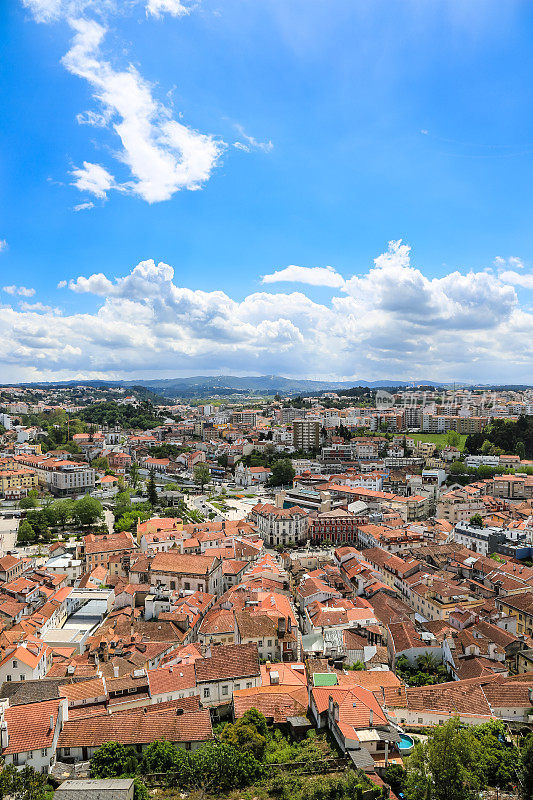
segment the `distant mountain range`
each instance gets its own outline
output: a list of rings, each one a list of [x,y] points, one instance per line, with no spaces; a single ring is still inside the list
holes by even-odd
[[[224,376],[197,376],[168,379],[135,380],[125,381],[100,380],[26,383],[17,385],[30,387],[73,386],[116,387],[142,387],[164,397],[202,397],[209,393],[226,395],[236,393],[277,394],[296,394],[301,393],[308,394],[326,391],[344,390],[357,387],[382,388],[420,386],[434,386],[439,388],[464,387],[489,389],[502,388],[524,389],[529,387],[524,386],[502,387],[495,385],[477,385],[436,381],[430,380],[410,382],[389,380],[367,381],[362,380],[342,381],[323,381],[287,378],[273,375],[244,377],[223,375]]]

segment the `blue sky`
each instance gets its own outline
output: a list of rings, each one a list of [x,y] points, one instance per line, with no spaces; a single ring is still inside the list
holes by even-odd
[[[5,381],[81,377],[147,377],[207,373],[278,373],[304,377],[531,381],[533,353],[531,207],[533,136],[531,96],[533,8],[529,2],[478,0],[198,0],[17,0],[0,8],[3,35],[0,74],[3,115],[0,174],[0,332],[5,343],[0,356],[0,371]]]

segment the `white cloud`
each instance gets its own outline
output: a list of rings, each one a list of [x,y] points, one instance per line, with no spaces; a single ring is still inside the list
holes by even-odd
[[[233,147],[246,152],[250,152],[255,149],[260,150],[266,153],[271,152],[274,146],[271,140],[262,142],[250,135],[246,134],[242,125],[237,124],[233,125],[241,137],[245,142],[237,141],[233,143]]]
[[[11,295],[17,295],[27,297],[31,297],[35,295],[35,288],[28,288],[24,286],[8,285],[3,287],[3,291]]]
[[[166,13],[176,17],[180,17],[189,14],[191,10],[191,5],[186,5],[179,0],[148,0],[146,7],[147,13],[159,18]]]
[[[67,286],[67,282],[66,280],[62,280],[58,282],[57,287],[59,289],[65,288]]]
[[[365,273],[351,277],[328,302],[314,302],[302,292],[255,292],[238,301],[222,291],[206,292],[176,285],[173,266],[148,260],[140,262],[128,274],[117,277],[101,272],[73,278],[68,285],[74,293],[90,293],[100,298],[95,313],[62,314],[38,304],[21,305],[19,310],[4,304],[0,318],[0,370],[4,376],[21,380],[43,378],[146,376],[229,372],[309,376],[310,364],[314,375],[329,378],[344,376],[369,379],[410,377],[425,380],[475,380],[485,382],[521,382],[533,360],[533,315],[520,305],[514,288],[496,275],[484,272],[458,271],[433,280],[412,264],[408,246],[394,241]],[[11,295],[18,295],[18,287],[13,285]]]
[[[60,314],[61,313],[60,309],[56,308],[52,308],[51,306],[43,304],[40,302],[33,303],[29,303],[25,301],[21,301],[19,305],[20,309],[25,312],[47,313],[48,312],[56,314]]]
[[[77,212],[94,208],[94,203],[92,202],[85,202],[78,204],[73,207],[73,210]]]
[[[88,192],[101,199],[105,199],[109,190],[115,187],[115,179],[105,168],[100,165],[84,161],[82,168],[76,168],[71,171],[71,175],[75,179],[71,184],[81,191]]]
[[[90,164],[91,174],[85,175],[86,170],[75,170],[82,173],[75,183],[80,189],[90,191],[103,198],[109,188],[119,188],[131,191],[151,203],[170,199],[175,192],[183,189],[198,190],[209,178],[225,147],[223,142],[210,135],[202,134],[173,119],[170,110],[153,97],[151,86],[131,64],[127,70],[117,71],[100,55],[100,46],[107,30],[93,20],[78,19],[69,21],[76,33],[71,48],[63,59],[64,66],[72,73],[88,81],[102,110],[98,119],[108,121],[123,144],[118,158],[129,168],[132,178],[118,187],[110,174],[98,165]],[[96,167],[104,173],[93,180]]]
[[[0,253],[7,249],[7,247],[8,245],[6,240],[4,239],[5,240],[0,240]]]
[[[511,270],[507,270],[500,273],[500,279],[510,284],[519,286],[528,289],[533,289],[533,273],[520,273]]]
[[[23,5],[31,11],[36,21],[47,23],[57,19],[60,17],[62,9],[62,0],[23,0]]]
[[[285,268],[263,276],[262,283],[267,284],[279,282],[297,282],[317,286],[321,286],[335,288],[343,288],[345,284],[345,279],[330,266],[322,267],[305,267],[294,265],[290,265]]]
[[[497,268],[502,269],[506,268],[519,269],[523,269],[524,265],[522,259],[513,256],[506,259],[502,257],[498,256],[494,259],[494,264]]]

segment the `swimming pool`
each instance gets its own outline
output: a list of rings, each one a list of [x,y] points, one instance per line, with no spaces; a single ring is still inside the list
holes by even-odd
[[[413,738],[405,734],[401,734],[400,739],[398,746],[400,751],[405,752],[409,751],[413,748],[414,744]]]

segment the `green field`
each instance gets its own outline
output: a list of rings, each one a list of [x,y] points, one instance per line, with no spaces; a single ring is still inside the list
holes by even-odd
[[[416,441],[431,442],[435,444],[441,448],[445,447],[447,443],[446,438],[447,434],[435,434],[415,433],[413,434],[406,434],[407,438],[411,438]],[[457,447],[462,451],[463,451],[466,439],[466,435],[460,435],[460,441]]]

